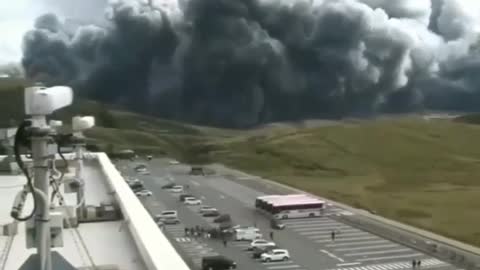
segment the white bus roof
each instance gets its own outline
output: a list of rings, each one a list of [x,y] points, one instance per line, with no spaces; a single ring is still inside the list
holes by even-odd
[[[278,201],[282,201],[292,199],[298,199],[307,198],[311,198],[311,197],[305,194],[290,194],[288,195],[270,195],[258,197],[258,199],[262,200],[268,203],[273,203]]]
[[[324,204],[325,202],[321,200],[315,199],[313,200],[303,200],[305,201],[300,200],[294,201],[290,201],[276,202],[272,204],[272,206],[276,206],[293,205],[302,205],[319,204]]]

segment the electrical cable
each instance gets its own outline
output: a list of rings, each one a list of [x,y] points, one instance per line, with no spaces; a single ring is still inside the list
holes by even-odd
[[[34,190],[33,182],[31,177],[21,157],[20,153],[20,149],[21,145],[26,145],[27,143],[26,128],[30,126],[31,122],[25,119],[18,127],[14,139],[14,153],[16,162],[19,167],[27,179],[27,183],[29,188],[29,192],[32,194],[33,200],[33,208],[30,214],[25,217],[19,217],[15,215],[12,215],[13,218],[18,221],[25,221],[33,217],[35,213],[37,208],[36,197]]]
[[[61,140],[57,140],[57,151],[62,160],[63,160],[64,164],[63,170],[60,171],[61,175],[60,175],[59,179],[52,179],[50,183],[51,184],[54,182],[56,185],[54,188],[52,184],[52,186],[54,190],[51,195],[51,201],[52,203],[56,195],[59,191],[60,186],[62,183],[63,178],[65,174],[65,171],[68,167],[68,162],[61,151]]]

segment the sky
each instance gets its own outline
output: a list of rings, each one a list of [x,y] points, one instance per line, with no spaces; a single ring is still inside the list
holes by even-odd
[[[61,18],[70,17],[75,17],[87,20],[97,20],[102,18],[108,0],[10,0],[12,1],[4,0],[0,4],[0,65],[13,62],[17,62],[21,59],[22,53],[21,45],[24,33],[32,29],[35,18],[47,12],[53,12]],[[377,5],[382,8],[389,7],[393,9],[398,9],[398,5],[402,5],[405,12],[417,13],[420,18],[427,23],[429,14],[425,14],[424,10],[429,10],[430,0],[406,0],[399,1],[393,0],[358,0],[369,4]],[[462,13],[470,14],[471,20],[479,21],[476,31],[480,30],[480,0],[452,0],[452,9],[459,9]],[[449,27],[461,27],[463,22],[459,21]],[[167,1],[177,1],[175,0],[154,0],[154,2]],[[325,0],[314,0],[318,2],[322,2]],[[431,0],[432,1],[442,1],[440,0]]]
[[[0,0],[0,65],[15,62],[19,62],[22,56],[22,40],[25,33],[33,27],[34,20],[39,16],[48,12],[53,12],[61,18],[70,17],[87,20],[97,20],[103,17],[107,0]]]

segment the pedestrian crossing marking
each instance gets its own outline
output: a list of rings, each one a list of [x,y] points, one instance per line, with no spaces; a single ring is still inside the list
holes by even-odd
[[[176,241],[179,242],[191,242],[192,240],[191,238],[185,237],[180,237],[176,238]]]
[[[397,262],[395,263],[377,264],[359,267],[351,267],[339,268],[327,269],[330,270],[392,270],[409,269],[413,268],[411,262]],[[421,268],[424,269],[436,267],[443,266],[449,265],[448,264],[435,258],[432,258],[423,260],[422,259]]]

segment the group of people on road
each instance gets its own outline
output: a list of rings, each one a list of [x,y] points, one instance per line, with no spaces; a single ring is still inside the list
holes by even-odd
[[[414,268],[414,269],[421,266],[421,260],[414,260],[416,259],[412,260],[412,268]]]
[[[202,227],[197,225],[197,226],[191,228],[185,227],[185,236],[191,236],[195,238],[195,239],[199,237],[206,238],[211,238],[211,236],[210,232],[206,229]]]

